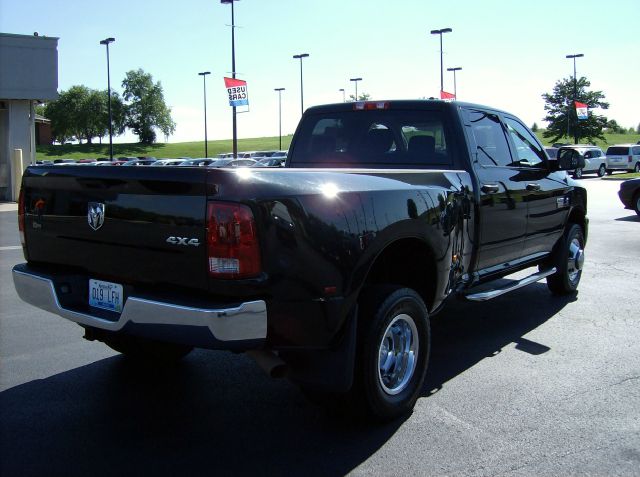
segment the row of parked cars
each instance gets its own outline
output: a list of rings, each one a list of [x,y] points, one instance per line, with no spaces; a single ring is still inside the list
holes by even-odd
[[[226,153],[220,154],[214,158],[195,158],[183,157],[174,159],[149,157],[119,157],[111,162],[108,158],[88,159],[62,159],[37,161],[36,165],[82,165],[105,166],[193,166],[220,167],[283,167],[287,157],[287,151],[253,151],[238,153],[235,159],[233,153]]]
[[[583,174],[594,173],[600,178],[606,174],[611,174],[615,171],[634,172],[640,172],[640,144],[621,144],[608,147],[606,153],[602,151],[599,147],[591,145],[565,145],[558,147],[545,148],[550,158],[555,159],[561,149],[572,149],[578,152],[585,160],[585,167],[572,171],[573,177],[580,179]]]

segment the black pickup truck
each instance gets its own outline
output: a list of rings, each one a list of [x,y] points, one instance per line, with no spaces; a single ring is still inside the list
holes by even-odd
[[[421,391],[430,352],[430,319],[452,297],[483,301],[545,278],[552,293],[574,293],[581,277],[588,226],[586,192],[564,172],[579,167],[580,158],[569,152],[555,160],[548,159],[541,144],[520,120],[508,113],[472,104],[435,101],[384,101],[318,106],[306,110],[296,132],[285,169],[249,169],[41,166],[28,168],[23,179],[19,205],[19,224],[26,263],[13,268],[14,284],[22,300],[80,324],[89,340],[98,340],[127,355],[157,362],[181,358],[194,347],[247,352],[274,376],[285,374],[309,395],[339,396],[376,418],[389,419],[410,411]],[[516,271],[527,276],[500,286],[493,283]]]

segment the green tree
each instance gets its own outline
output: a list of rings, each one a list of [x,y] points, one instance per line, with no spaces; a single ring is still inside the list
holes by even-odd
[[[612,119],[608,121],[607,120],[606,126],[607,130],[611,133],[616,134],[622,134],[627,132],[623,127],[618,124],[616,120]]]
[[[537,123],[535,122],[534,122],[531,128],[532,132],[537,132],[539,128],[538,127]]]
[[[545,119],[549,124],[543,136],[547,138],[551,138],[551,142],[555,142],[564,137],[574,137],[576,142],[581,138],[590,141],[597,139],[605,140],[603,131],[607,123],[606,117],[594,114],[593,108],[608,109],[609,104],[604,101],[605,97],[601,91],[588,91],[590,83],[584,76],[576,80],[574,96],[574,78],[563,79],[556,82],[552,93],[546,93],[541,96],[545,101],[544,107],[547,112]],[[578,120],[574,104],[574,100],[588,105],[589,111],[587,120]]]
[[[366,93],[361,93],[358,97],[357,101],[367,101],[370,99],[370,95]],[[353,102],[356,101],[355,95],[349,95],[349,100]]]
[[[76,85],[65,91],[60,92],[58,99],[48,103],[43,111],[45,117],[51,120],[53,138],[60,142],[76,139],[80,142],[85,140],[90,144],[95,137],[104,137],[108,132],[108,100],[107,91],[101,91],[93,90],[81,85]],[[116,135],[124,133],[125,117],[125,110],[121,99],[116,93],[112,93],[112,107],[114,123],[114,131]]]
[[[151,74],[146,73],[141,69],[128,71],[122,83],[124,91],[123,96],[126,103],[127,115],[126,126],[132,129],[142,143],[150,144],[155,142],[156,136],[155,128],[159,129],[166,137],[175,131],[175,124],[171,117],[171,109],[165,104],[161,82],[154,83]]]
[[[640,133],[640,123],[639,123],[636,129],[636,131],[639,135]]]

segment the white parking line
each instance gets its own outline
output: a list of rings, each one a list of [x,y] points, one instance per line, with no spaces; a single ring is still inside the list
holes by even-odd
[[[23,248],[20,246],[2,246],[1,248],[0,246],[0,251],[14,250],[18,250]]]

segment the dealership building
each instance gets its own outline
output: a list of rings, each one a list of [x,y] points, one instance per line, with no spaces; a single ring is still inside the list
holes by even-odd
[[[17,192],[22,171],[30,164],[35,163],[35,148],[42,124],[46,124],[46,118],[36,117],[35,106],[40,103],[57,98],[58,78],[58,38],[41,36],[36,33],[32,35],[24,35],[0,33],[0,200],[17,200]],[[38,133],[36,133],[36,123],[38,123]]]

